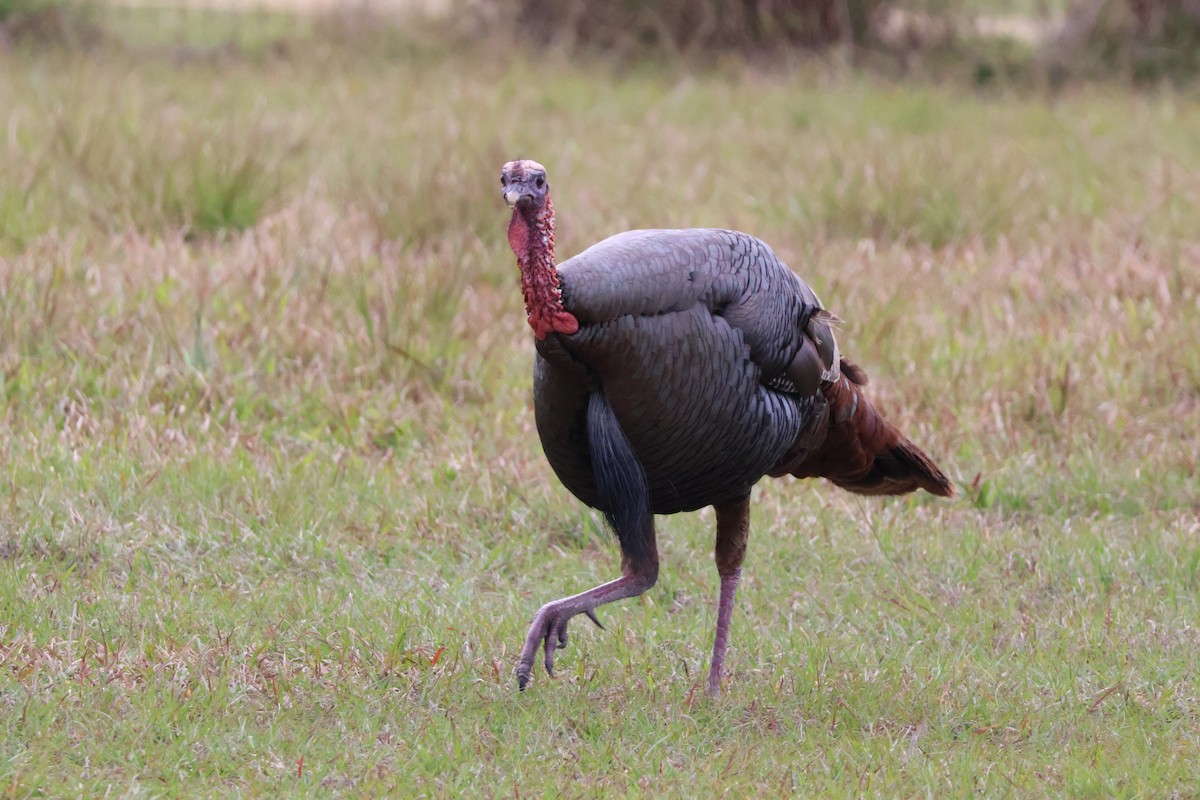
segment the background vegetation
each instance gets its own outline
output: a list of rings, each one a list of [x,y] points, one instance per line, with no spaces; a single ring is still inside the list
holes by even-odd
[[[363,17],[309,18],[89,10],[86,39],[50,46],[12,37],[0,50],[0,721],[0,788],[10,796],[314,795],[629,796],[1194,796],[1200,782],[1199,485],[1200,331],[1200,109],[1186,87],[1129,88],[1126,73],[1098,83],[975,84],[970,68],[908,81],[832,59],[755,63],[624,57],[476,37],[445,48]],[[751,550],[734,628],[726,694],[717,702],[700,695],[716,611],[710,512],[660,519],[664,576],[648,596],[606,610],[606,633],[578,624],[555,678],[517,694],[511,669],[528,620],[541,603],[616,575],[615,547],[599,520],[556,484],[536,443],[529,398],[530,344],[495,178],[501,162],[522,155],[548,164],[559,211],[562,254],[629,227],[722,225],[763,236],[846,321],[842,345],[873,375],[872,396],[945,466],[963,491],[959,501],[859,500],[817,483],[765,482],[756,493]]]

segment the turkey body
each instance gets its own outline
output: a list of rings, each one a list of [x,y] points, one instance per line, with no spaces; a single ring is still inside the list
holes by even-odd
[[[538,342],[533,376],[536,424],[548,461],[564,485],[583,502],[601,509],[587,436],[587,412],[591,393],[602,392],[647,476],[652,513],[667,514],[692,510],[745,496],[761,477],[774,471],[798,443],[811,449],[823,440],[828,403],[815,388],[820,376],[809,377],[806,395],[796,385],[797,355],[821,346],[829,354],[833,339],[815,293],[775,256],[770,247],[750,235],[726,230],[635,230],[612,236],[559,265],[563,306],[579,320],[579,331],[570,337],[551,334]],[[836,371],[836,365],[820,361],[817,370]],[[799,366],[811,370],[816,366],[810,358]]]
[[[860,393],[866,374],[840,356],[829,315],[813,292],[765,243],[747,234],[721,229],[635,230],[610,237],[561,264],[554,263],[554,209],[544,166],[532,160],[505,163],[500,176],[505,201],[513,210],[507,237],[517,260],[528,320],[535,337],[534,395],[537,430],[548,461],[564,485],[583,502],[603,512],[621,547],[621,577],[542,606],[532,621],[516,665],[519,688],[529,685],[537,650],[543,648],[546,673],[552,673],[555,651],[566,645],[569,620],[583,614],[599,626],[597,607],[644,593],[657,582],[659,565],[654,516],[713,506],[716,520],[715,559],[720,585],[708,691],[718,694],[736,590],[749,541],[751,488],[764,476],[824,477],[839,487],[862,494],[902,494],[920,489],[950,497],[954,487],[929,457],[882,417]]]

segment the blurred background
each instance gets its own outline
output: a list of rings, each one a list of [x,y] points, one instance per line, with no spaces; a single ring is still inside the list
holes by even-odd
[[[869,64],[883,73],[919,72],[966,78],[979,85],[1008,80],[1057,82],[1073,78],[1117,76],[1139,82],[1188,81],[1197,70],[1200,6],[1193,0],[878,0],[806,0],[711,2],[611,0],[493,0],[161,0],[5,0],[0,6],[0,43],[95,45],[100,39],[143,45],[150,37],[182,47],[223,44],[251,50],[319,31],[358,25],[381,35],[419,27],[424,35],[457,42],[520,29],[531,43],[571,50],[579,48],[618,57],[664,58],[685,56],[706,60],[736,54],[762,59],[797,52],[819,53],[838,46],[853,64]],[[223,16],[224,37],[212,30],[214,14]]]

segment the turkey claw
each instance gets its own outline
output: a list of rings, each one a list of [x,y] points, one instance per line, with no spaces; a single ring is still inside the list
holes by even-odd
[[[523,691],[532,679],[534,658],[540,645],[544,648],[543,664],[548,675],[553,677],[554,655],[557,650],[567,646],[569,638],[567,628],[569,620],[577,614],[584,613],[594,624],[603,629],[593,610],[564,607],[555,603],[550,603],[540,609],[533,620],[522,649],[517,669],[518,687]]]

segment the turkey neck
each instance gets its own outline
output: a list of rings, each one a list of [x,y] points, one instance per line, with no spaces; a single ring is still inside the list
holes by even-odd
[[[517,257],[528,321],[538,340],[544,340],[549,333],[574,334],[579,328],[577,319],[564,309],[559,275],[555,264],[554,245],[555,217],[551,201],[548,195],[540,209],[515,207],[508,231],[509,244]]]

